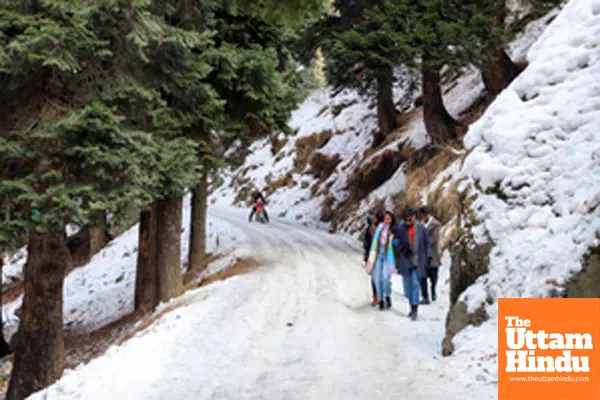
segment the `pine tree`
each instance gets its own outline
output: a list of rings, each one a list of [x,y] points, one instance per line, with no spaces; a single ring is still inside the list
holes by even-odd
[[[387,3],[377,0],[362,1],[348,0],[337,0],[332,4],[339,16],[333,15],[319,19],[307,29],[300,44],[304,49],[300,50],[301,56],[305,61],[312,57],[318,48],[322,48],[325,55],[328,82],[333,85],[336,93],[346,88],[354,88],[375,99],[376,104],[379,130],[375,132],[374,146],[379,145],[391,131],[397,127],[396,111],[393,99],[394,68],[412,57],[411,49],[407,46],[405,38],[397,33],[388,12],[398,12],[397,7],[391,2]]]
[[[141,3],[98,4],[81,1],[58,1],[34,2],[28,7],[6,8],[0,12],[0,96],[7,112],[0,120],[0,157],[4,178],[0,187],[7,206],[0,224],[0,238],[6,238],[14,228],[28,232],[28,258],[25,270],[25,286],[20,328],[17,334],[14,368],[8,395],[8,399],[21,399],[54,381],[62,372],[64,349],[62,322],[62,288],[66,268],[71,262],[65,235],[65,224],[75,223],[83,226],[108,212],[117,214],[133,207],[142,208],[162,195],[189,186],[196,178],[196,143],[179,134],[186,122],[168,102],[164,90],[144,87],[148,80],[148,49],[164,40],[170,59],[184,49],[207,42],[205,37],[170,30]]]
[[[198,122],[192,137],[200,141],[199,162],[203,169],[203,174],[193,189],[190,251],[188,264],[191,269],[202,265],[206,257],[206,213],[208,190],[208,176],[224,164],[214,150],[218,142],[229,142],[240,139],[247,144],[277,131],[289,131],[287,123],[292,111],[303,97],[298,85],[298,79],[287,45],[293,35],[291,26],[279,23],[253,6],[249,6],[245,9],[239,8],[234,12],[228,7],[216,7],[211,21],[187,19],[182,16],[174,20],[187,20],[187,29],[200,29],[205,25],[216,33],[213,37],[216,45],[212,60],[213,70],[203,81],[214,89],[223,103],[223,108],[211,113],[210,117],[198,115]],[[188,10],[188,15],[202,15]],[[296,22],[301,17],[296,14]],[[269,4],[262,4],[267,9]]]

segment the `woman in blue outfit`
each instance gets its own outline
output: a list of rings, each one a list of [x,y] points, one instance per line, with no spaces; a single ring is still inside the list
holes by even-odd
[[[391,276],[395,270],[395,257],[393,241],[394,237],[392,230],[396,223],[394,215],[390,212],[386,212],[382,223],[378,226],[372,241],[366,271],[371,274],[375,287],[379,301],[379,308],[382,310],[391,308]]]

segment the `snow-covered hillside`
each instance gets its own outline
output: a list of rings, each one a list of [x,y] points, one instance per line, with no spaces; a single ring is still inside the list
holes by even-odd
[[[387,150],[395,151],[404,144],[417,151],[429,143],[420,108],[413,108],[414,100],[419,94],[418,85],[416,91],[411,90],[411,83],[405,70],[400,69],[396,72],[398,83],[394,90],[395,101],[399,108],[405,106],[406,123],[386,141],[383,146],[375,151],[371,150],[372,133],[377,127],[376,113],[370,102],[353,91],[347,90],[332,98],[332,90],[327,88],[316,91],[293,113],[290,124],[297,134],[289,138],[279,137],[280,143],[285,143],[283,147],[274,149],[271,142],[266,139],[253,144],[243,166],[236,170],[225,172],[223,184],[211,195],[212,204],[246,206],[252,190],[258,189],[269,194],[269,211],[273,217],[277,217],[293,222],[328,229],[332,226],[330,222],[322,222],[323,205],[333,208],[338,207],[349,195],[348,185],[352,175]],[[406,180],[405,162],[384,182],[359,202],[337,228],[342,231],[355,232],[362,222],[364,213],[377,202],[384,202],[385,206],[391,206],[392,197],[399,195],[405,190]],[[464,113],[483,96],[485,89],[478,70],[470,68],[461,76],[445,84],[444,102],[451,114],[458,119],[464,119]],[[516,62],[522,62],[530,46],[541,34],[556,12],[552,12],[538,20],[531,22],[509,47],[510,57]],[[312,175],[310,162],[299,151],[307,138],[316,137],[328,132],[331,137],[327,140],[315,140],[318,144],[309,149],[332,159],[339,157],[339,162],[328,176],[319,178]]]
[[[528,53],[529,66],[494,102],[479,121],[472,125],[465,138],[465,146],[471,151],[457,177],[466,179],[461,184],[473,199],[470,207],[476,226],[467,230],[473,235],[474,245],[493,244],[489,253],[488,273],[481,276],[460,297],[471,315],[477,310],[485,310],[488,320],[479,327],[468,327],[454,338],[455,356],[480,358],[497,351],[497,297],[544,297],[561,295],[565,282],[581,269],[584,255],[599,244],[600,220],[600,92],[600,0],[571,0]],[[488,365],[496,371],[496,357],[485,359]]]
[[[66,278],[64,284],[64,298],[63,309],[65,326],[74,331],[92,332],[134,311],[134,297],[137,256],[138,232],[140,226],[136,225],[114,240],[105,248],[93,257],[87,265],[72,271]],[[238,245],[243,236],[239,231],[220,219],[209,217],[207,248],[209,252],[223,254],[227,256],[212,264],[207,272],[212,273],[231,264],[233,257],[243,256],[247,248]],[[8,341],[18,328],[19,320],[17,311],[22,305],[22,295],[15,300],[3,305],[4,327],[5,336]],[[182,267],[186,265],[190,239],[189,228],[191,213],[190,201],[192,196],[187,196],[184,201],[182,224]],[[22,249],[14,256],[7,258],[8,264],[4,267],[5,273],[14,276],[21,276],[24,263],[27,257],[26,250]],[[231,252],[235,243],[235,254]]]

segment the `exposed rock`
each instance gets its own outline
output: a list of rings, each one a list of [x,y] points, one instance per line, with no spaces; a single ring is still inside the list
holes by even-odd
[[[332,221],[334,214],[332,207],[335,201],[335,199],[331,197],[327,197],[323,203],[321,211],[320,220],[324,222],[328,222]]]
[[[584,259],[582,270],[576,274],[567,282],[561,297],[578,298],[600,298],[600,247],[595,247],[590,249],[590,251]]]
[[[368,163],[361,166],[348,180],[348,188],[350,188],[352,193],[351,196],[354,200],[359,200],[363,198],[390,179],[403,162],[407,161],[406,157],[399,151],[395,152],[391,150],[386,150],[376,157]]]
[[[442,352],[443,356],[450,356],[454,351],[454,345],[452,341],[455,335],[468,326],[468,325],[479,326],[489,319],[489,317],[483,305],[477,309],[474,313],[469,314],[467,305],[462,301],[458,301],[452,305],[446,319],[446,335],[442,343]]]
[[[341,161],[340,155],[336,154],[333,156],[328,156],[320,152],[315,152],[312,156],[310,160],[310,172],[308,172],[321,181],[323,181],[330,177],[332,173],[336,170],[337,166]]]
[[[452,355],[454,348],[452,340],[456,334],[469,325],[480,326],[488,317],[483,305],[472,314],[468,314],[467,305],[463,302],[458,300],[461,294],[481,276],[488,273],[490,252],[494,244],[491,240],[481,244],[476,243],[470,229],[478,223],[470,207],[474,197],[468,198],[465,194],[461,194],[461,211],[459,215],[459,224],[460,228],[457,241],[451,246],[450,295],[451,307],[446,319],[446,334],[442,344],[442,352],[444,356]]]
[[[488,272],[489,260],[489,254],[493,244],[489,242],[480,245],[475,244],[469,232],[462,231],[459,235],[458,242],[454,244],[451,251],[452,257],[450,276],[450,297],[451,303],[455,303],[461,294],[481,276]]]
[[[332,131],[328,130],[317,134],[300,138],[296,142],[296,156],[294,160],[294,168],[296,172],[302,172],[306,167],[314,151],[323,147],[327,144],[334,134]]]

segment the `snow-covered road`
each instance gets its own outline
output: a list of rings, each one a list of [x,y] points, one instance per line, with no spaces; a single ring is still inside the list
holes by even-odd
[[[447,306],[446,271],[441,274],[441,300],[437,304],[420,308],[420,321],[412,322],[406,315],[407,303],[401,296],[401,279],[393,279],[393,309],[383,312],[370,308],[370,282],[360,267],[361,255],[358,248],[335,236],[278,222],[265,226],[246,223],[245,215],[213,210],[211,214],[233,224],[249,237],[253,257],[259,260],[262,267],[248,275],[235,277],[186,294],[175,301],[181,306],[162,317],[151,327],[119,347],[112,348],[106,355],[65,374],[59,382],[43,392],[34,395],[32,399],[267,399],[480,399],[493,392],[485,388],[465,390],[465,384],[439,355]]]

